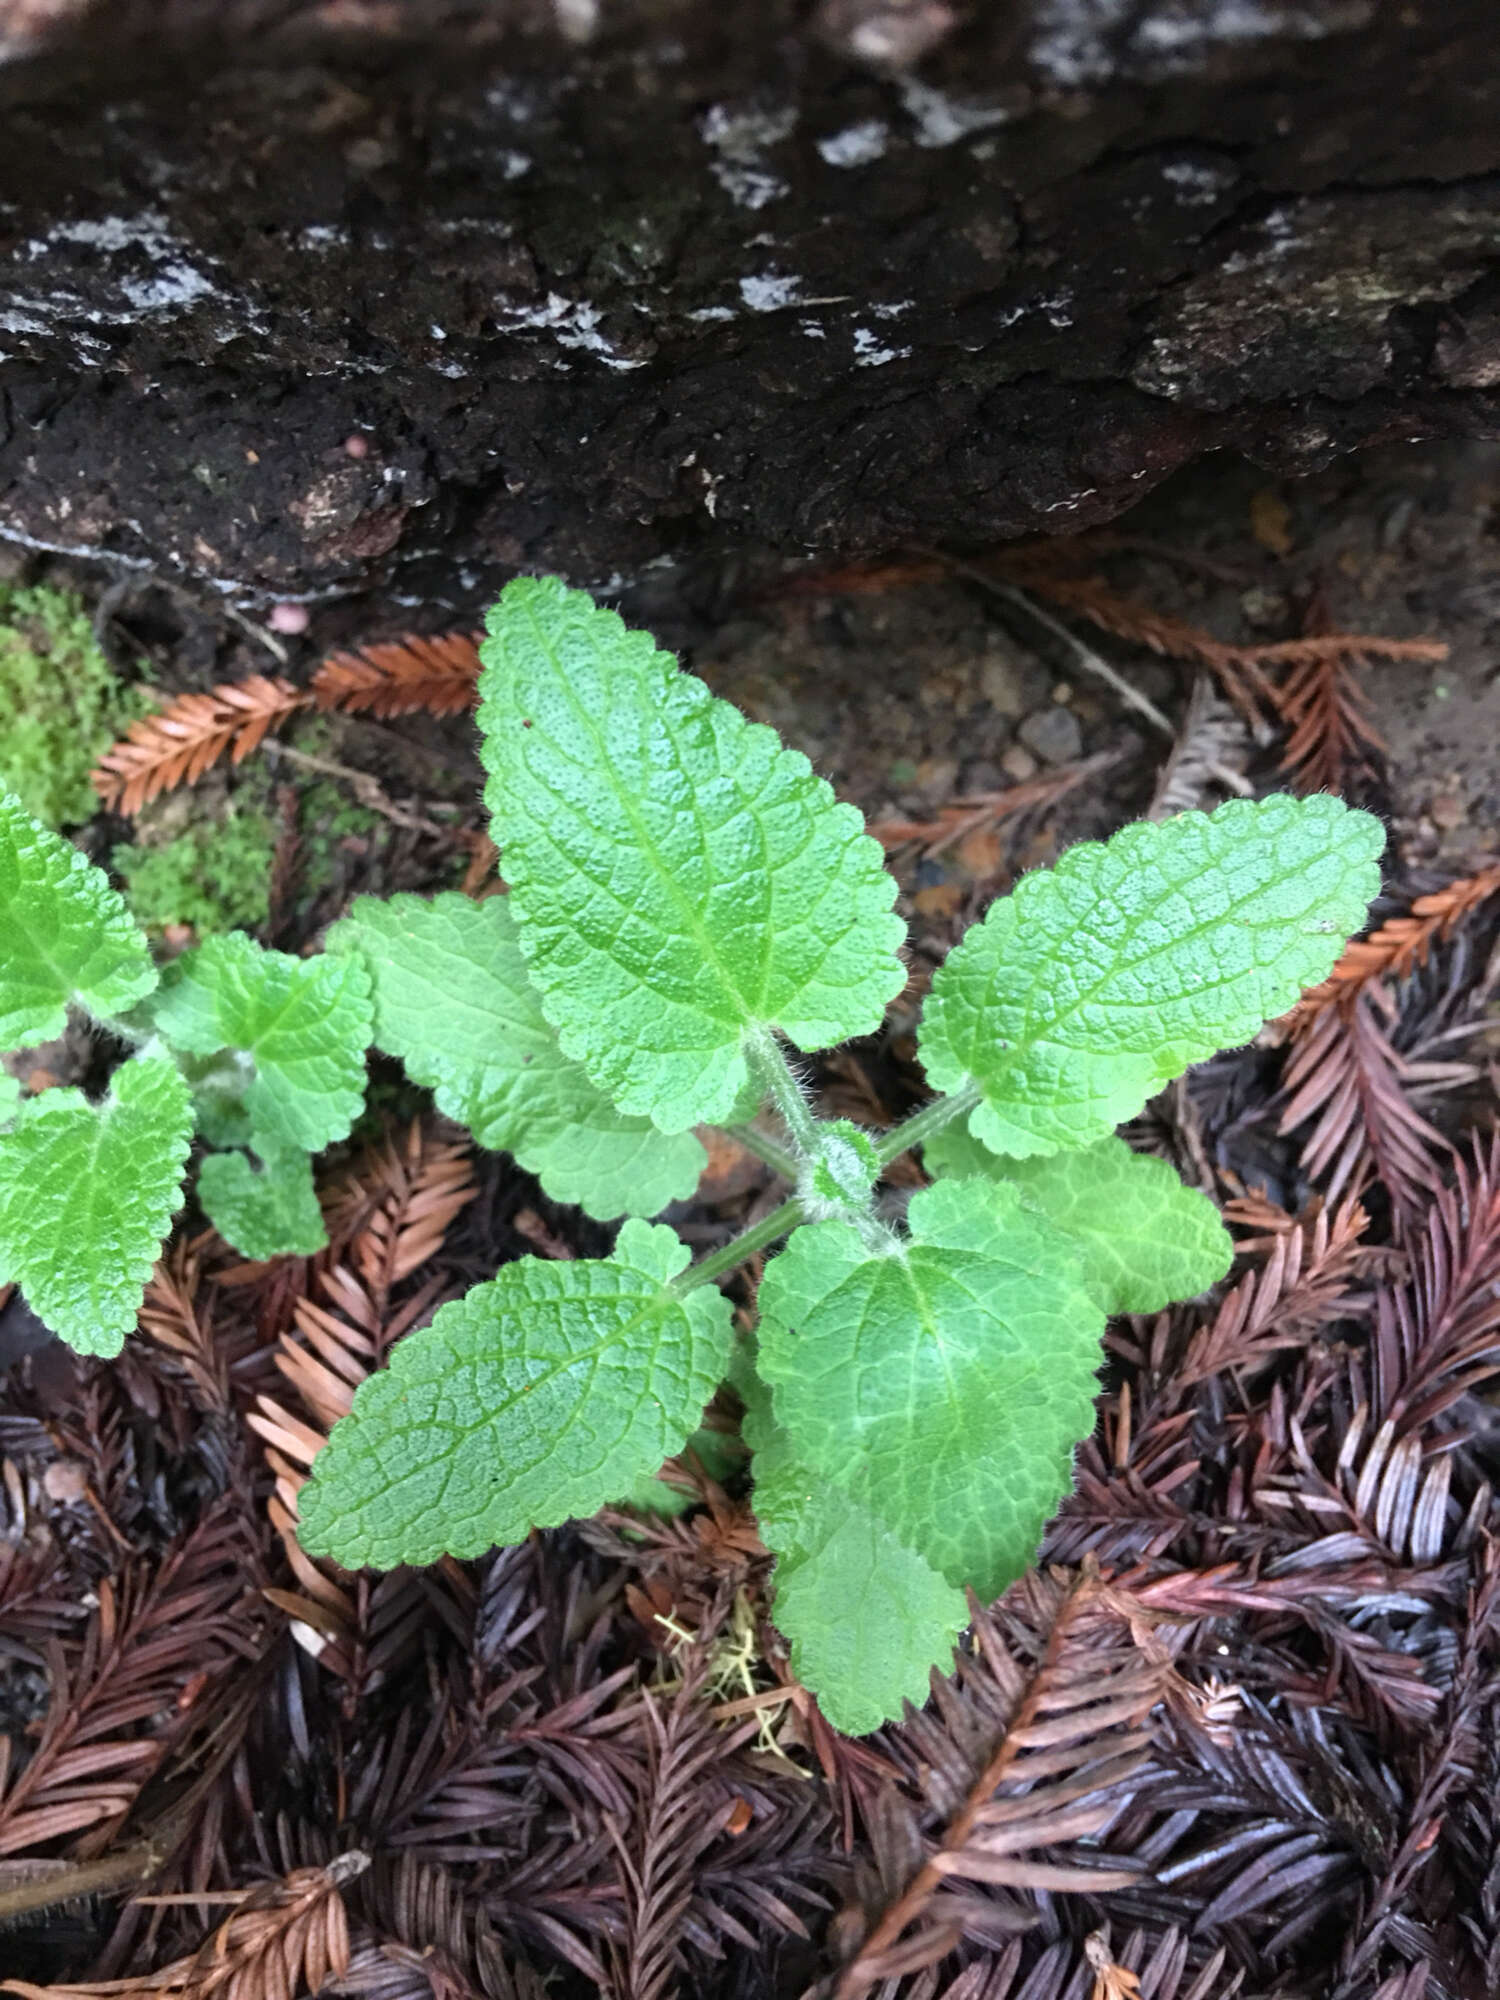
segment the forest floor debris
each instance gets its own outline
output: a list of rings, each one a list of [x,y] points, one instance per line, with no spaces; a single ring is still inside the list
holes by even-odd
[[[911,979],[884,1034],[820,1075],[828,1105],[867,1124],[894,1123],[918,1098],[910,1033],[930,972],[961,927],[1022,869],[1128,818],[1285,786],[1340,789],[1391,825],[1386,897],[1330,982],[1250,1048],[1217,1058],[1157,1099],[1129,1134],[1223,1202],[1241,1255],[1217,1296],[1111,1328],[1096,1431],[1034,1575],[975,1617],[962,1660],[923,1714],[859,1743],[836,1737],[791,1675],[766,1613],[766,1560],[731,1450],[665,1467],[658,1511],[623,1507],[475,1563],[348,1578],[296,1544],[296,1487],[328,1427],[403,1330],[511,1256],[599,1254],[609,1233],[551,1204],[510,1163],[475,1155],[378,1070],[375,1117],[323,1181],[328,1251],[246,1267],[210,1235],[182,1233],[154,1280],[138,1339],[109,1365],[12,1340],[0,1420],[0,1973],[24,1993],[526,2000],[549,1994],[920,2000],[1215,2000],[1273,1992],[1356,2000],[1463,2000],[1500,1990],[1500,1418],[1500,1176],[1493,987],[1500,960],[1500,711],[1483,641],[1500,593],[1500,460],[1451,449],[1376,456],[1275,495],[1245,467],[1193,474],[1107,537],[950,563],[925,552],[743,589],[730,617],[682,619],[693,666],[805,747],[877,823],[912,921]],[[295,950],[359,888],[495,887],[464,747],[464,633],[420,649],[316,628],[248,706],[225,691],[259,668],[242,633],[197,659],[105,772],[111,804],[128,807],[268,743],[339,680],[326,763],[366,775],[394,808],[299,896],[297,797],[282,801],[276,942]],[[771,1177],[750,1155],[719,1158],[675,1226],[707,1250],[760,1211]],[[1083,755],[1043,774],[1015,764],[1022,721],[1052,705],[1077,716]],[[1078,664],[1091,648],[1173,731]]]

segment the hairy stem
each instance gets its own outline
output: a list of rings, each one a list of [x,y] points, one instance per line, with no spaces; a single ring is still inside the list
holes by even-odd
[[[802,1201],[795,1196],[779,1205],[753,1226],[673,1279],[671,1288],[679,1295],[720,1278],[759,1250],[769,1246],[806,1219]],[[887,1134],[877,1148],[882,1166],[968,1113],[981,1101],[979,1085],[971,1083],[958,1092],[934,1100]],[[816,1147],[816,1125],[775,1040],[767,1033],[749,1046],[758,1071],[782,1111],[795,1142],[800,1139],[787,1112],[775,1077],[778,1071],[788,1094],[794,1095],[808,1148]],[[735,1136],[787,1178],[796,1179],[799,1169],[798,1157],[752,1127],[732,1127]],[[880,1228],[878,1241],[866,1234],[871,1250],[889,1248],[889,1232]],[[856,1227],[862,1227],[862,1218],[849,1217]],[[871,1232],[880,1227],[870,1215]]]
[[[757,1027],[747,1035],[746,1050],[755,1073],[772,1099],[787,1128],[793,1151],[799,1161],[812,1158],[818,1151],[816,1124],[799,1082],[792,1072],[775,1034],[769,1029]]]
[[[783,1179],[795,1183],[800,1169],[800,1161],[793,1151],[759,1128],[748,1123],[726,1128],[730,1136],[770,1167]]]
[[[713,1252],[671,1281],[670,1289],[680,1295],[714,1280],[731,1271],[757,1251],[776,1241],[796,1226],[803,1218],[802,1203],[793,1197],[784,1202],[727,1244]]]
[[[961,1090],[934,1100],[887,1133],[878,1143],[877,1152],[881,1165],[886,1166],[909,1149],[922,1143],[974,1109],[980,1103],[982,1094],[978,1083],[969,1082]]]

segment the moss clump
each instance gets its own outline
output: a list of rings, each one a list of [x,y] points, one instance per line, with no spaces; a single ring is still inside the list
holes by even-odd
[[[276,836],[270,817],[251,808],[230,809],[221,822],[196,821],[164,845],[116,847],[110,864],[123,883],[125,896],[138,921],[149,930],[175,925],[189,925],[200,937],[237,928],[255,930],[267,921]]]
[[[262,769],[240,774],[231,799],[212,802],[203,789],[176,794],[146,809],[139,843],[115,848],[110,861],[137,920],[150,930],[185,924],[201,936],[236,928],[255,930],[268,920],[270,883],[277,841],[273,779]],[[299,834],[292,899],[301,909],[338,878],[338,844],[349,836],[368,837],[382,826],[378,816],[348,799],[336,783],[320,778],[298,788]]]
[[[87,776],[98,757],[151,705],[141,690],[120,683],[97,643],[83,602],[73,593],[45,587],[0,586],[0,785],[16,794],[27,811],[54,829],[90,819],[99,804]]]
[[[298,818],[300,848],[300,887],[305,897],[318,894],[334,882],[338,866],[338,849],[345,838],[369,839],[380,831],[382,822],[377,814],[351,800],[339,784],[321,777],[299,787]],[[308,731],[299,736],[299,743],[314,740]]]

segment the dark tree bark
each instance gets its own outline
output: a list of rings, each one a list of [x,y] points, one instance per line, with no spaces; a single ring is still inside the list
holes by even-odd
[[[514,566],[553,566],[588,581],[733,551],[852,552],[913,540],[961,545],[1108,518],[1193,453],[1225,445],[1293,470],[1374,439],[1500,429],[1500,46],[1492,0],[976,0],[961,22],[930,0],[491,0],[324,0],[326,4],[1,0],[0,535],[278,595],[338,593],[383,577],[413,589],[434,557],[477,589]]]

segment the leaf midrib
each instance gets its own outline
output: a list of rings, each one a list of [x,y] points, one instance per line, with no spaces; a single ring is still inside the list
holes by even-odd
[[[98,989],[101,983],[101,975],[91,975],[88,995],[84,989],[79,968],[65,969],[47,949],[29,915],[25,921],[25,935],[31,943],[39,962],[58,984],[55,993],[56,1005],[65,1012],[69,1004],[76,1004],[90,1014],[98,1013]],[[124,962],[117,958],[117,962],[102,978],[118,978]],[[107,941],[107,937],[97,939],[90,945],[90,955]],[[65,921],[57,925],[58,936],[64,935]],[[149,974],[152,970],[148,956],[143,969]],[[149,983],[144,992],[152,990]]]
[[[1027,1007],[1022,1034],[991,1074],[1011,1069],[1018,1058],[1043,1043],[1060,1039],[1054,1031],[1073,1020],[1121,970],[1121,956],[1153,911],[1144,907],[1129,920],[1121,946],[1092,985],[1077,992],[1071,1004],[1042,1023],[1035,1024],[1030,1004],[1043,982],[1040,978],[1033,979],[1026,996]],[[1266,883],[1262,882],[1218,917],[1205,921],[1172,938],[1170,949],[1235,922],[1236,912],[1265,891]],[[1112,1003],[1124,1011],[1142,1012],[1161,1007],[1163,1002],[1122,1000]],[[1204,981],[1198,992],[1229,987],[1242,974]],[[1274,967],[1256,967],[1256,972],[1274,972]],[[1115,1052],[1107,1050],[1086,1051],[1104,1056]],[[1175,1004],[1183,996],[1176,994],[1165,1004]],[[1037,970],[1045,973],[1045,964]]]
[[[631,1318],[591,1345],[573,1350],[515,1389],[502,1404],[494,1405],[472,1424],[452,1427],[437,1457],[443,1473],[443,1486],[427,1509],[441,1517],[454,1473],[451,1459],[475,1436],[490,1428],[526,1396],[582,1365],[592,1381],[600,1361],[664,1305],[677,1308],[691,1343],[691,1318],[671,1295],[660,1289],[643,1298]],[[660,1349],[671,1314],[661,1313],[657,1339],[653,1342],[650,1354],[641,1356],[643,1377],[647,1377]],[[643,1406],[653,1402],[660,1409],[660,1397],[652,1394],[648,1379],[643,1379],[638,1396],[631,1406],[629,1422],[633,1424]],[[580,1394],[577,1408],[553,1438],[554,1450],[573,1425],[589,1397]],[[518,1482],[512,1481],[491,1495],[491,1506],[508,1496]],[[539,1302],[523,1298],[515,1302],[518,1311]],[[527,1477],[546,1463],[545,1459],[528,1468]],[[604,1300],[619,1300],[620,1293],[604,1294]],[[560,1297],[548,1302],[560,1306],[570,1302]]]
[[[630,794],[618,780],[599,731],[579,699],[541,623],[528,604],[525,611],[539,646],[553,668],[554,677],[577,721],[594,748],[597,763],[637,837],[638,851],[650,861],[654,872],[716,976],[722,990],[733,1003],[742,1026],[756,1018],[729,973],[695,906],[685,897]],[[680,772],[689,779],[704,857],[709,861],[716,885],[725,887],[697,813],[697,783],[683,765],[676,736],[671,737]],[[612,681],[615,677],[612,668],[606,668]],[[762,988],[767,975],[762,965]]]

